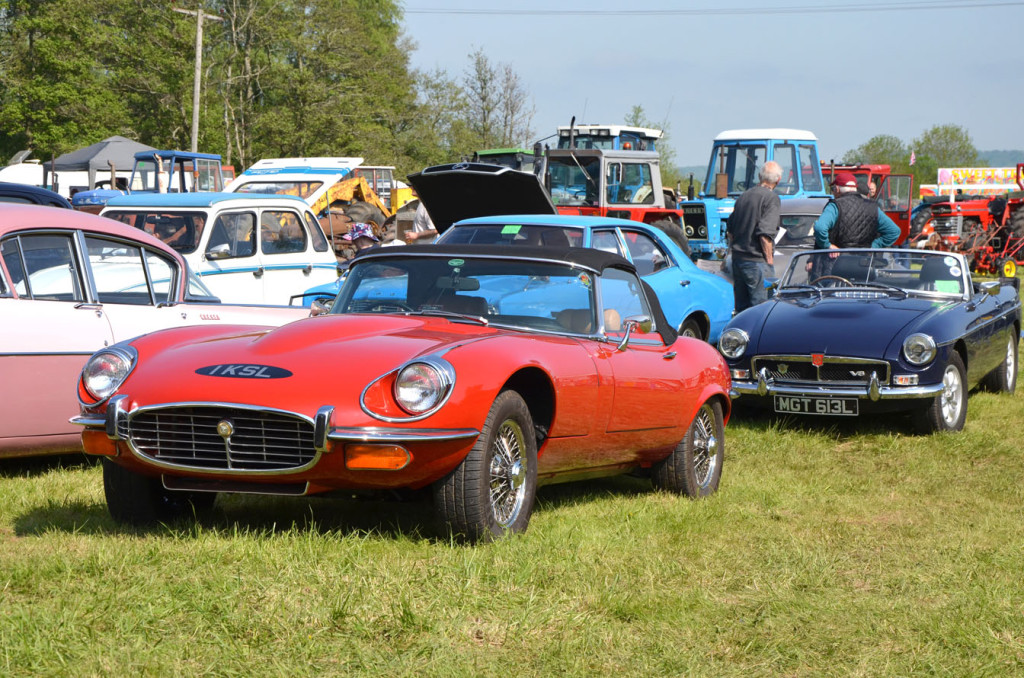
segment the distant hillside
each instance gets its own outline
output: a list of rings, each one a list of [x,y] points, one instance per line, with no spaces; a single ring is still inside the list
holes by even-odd
[[[688,180],[690,174],[693,173],[695,182],[699,182],[703,183],[705,174],[707,169],[706,166],[679,166],[678,170],[681,176],[686,180]]]
[[[988,151],[978,151],[979,156],[986,162],[989,167],[1014,167],[1019,163],[1024,163],[1024,151],[1020,150],[992,150]]]

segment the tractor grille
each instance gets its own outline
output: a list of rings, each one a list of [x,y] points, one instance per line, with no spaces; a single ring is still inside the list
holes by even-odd
[[[813,365],[811,356],[765,356],[755,358],[752,363],[755,374],[760,372],[763,367],[766,371],[767,376],[778,382],[843,384],[848,385],[867,385],[870,381],[871,373],[875,373],[881,385],[889,382],[889,366],[887,362],[850,358],[834,358],[825,357],[821,367]]]
[[[132,446],[141,454],[155,460],[180,466],[212,470],[267,471],[296,469],[310,463],[316,455],[313,424],[299,417],[282,413],[223,406],[189,406],[160,408],[144,410],[131,417],[128,426],[128,438]]]
[[[959,236],[962,231],[962,227],[963,217],[959,215],[950,215],[948,216],[939,216],[933,218],[932,223],[935,232],[941,236]]]

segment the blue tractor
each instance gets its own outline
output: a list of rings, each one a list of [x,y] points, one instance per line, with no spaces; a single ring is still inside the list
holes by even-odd
[[[773,128],[731,130],[720,133],[714,140],[706,178],[698,195],[694,196],[692,184],[687,199],[678,203],[684,219],[684,229],[695,257],[707,259],[722,259],[727,248],[728,220],[733,211],[736,198],[746,189],[757,184],[759,171],[765,162],[774,160],[782,167],[782,179],[776,189],[782,201],[797,198],[808,198],[821,204],[816,208],[819,215],[830,195],[823,180],[819,158],[817,138],[809,131]]]

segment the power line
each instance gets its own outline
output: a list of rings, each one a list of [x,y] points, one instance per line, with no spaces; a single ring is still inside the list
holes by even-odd
[[[520,9],[438,8],[404,9],[405,14],[463,15],[509,16],[571,16],[579,18],[609,16],[733,16],[801,14],[826,14],[907,11],[1019,7],[1024,5],[1024,0],[906,0],[873,4],[865,3],[854,5],[811,5],[775,7],[726,7],[695,9],[665,9],[661,10],[641,9],[626,10],[622,9]]]

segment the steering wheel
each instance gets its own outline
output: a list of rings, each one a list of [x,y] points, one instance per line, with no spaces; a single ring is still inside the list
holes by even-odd
[[[825,275],[821,276],[810,282],[811,285],[815,285],[821,281],[828,280],[835,280],[844,283],[848,286],[855,286],[850,280],[839,276],[833,275]]]

